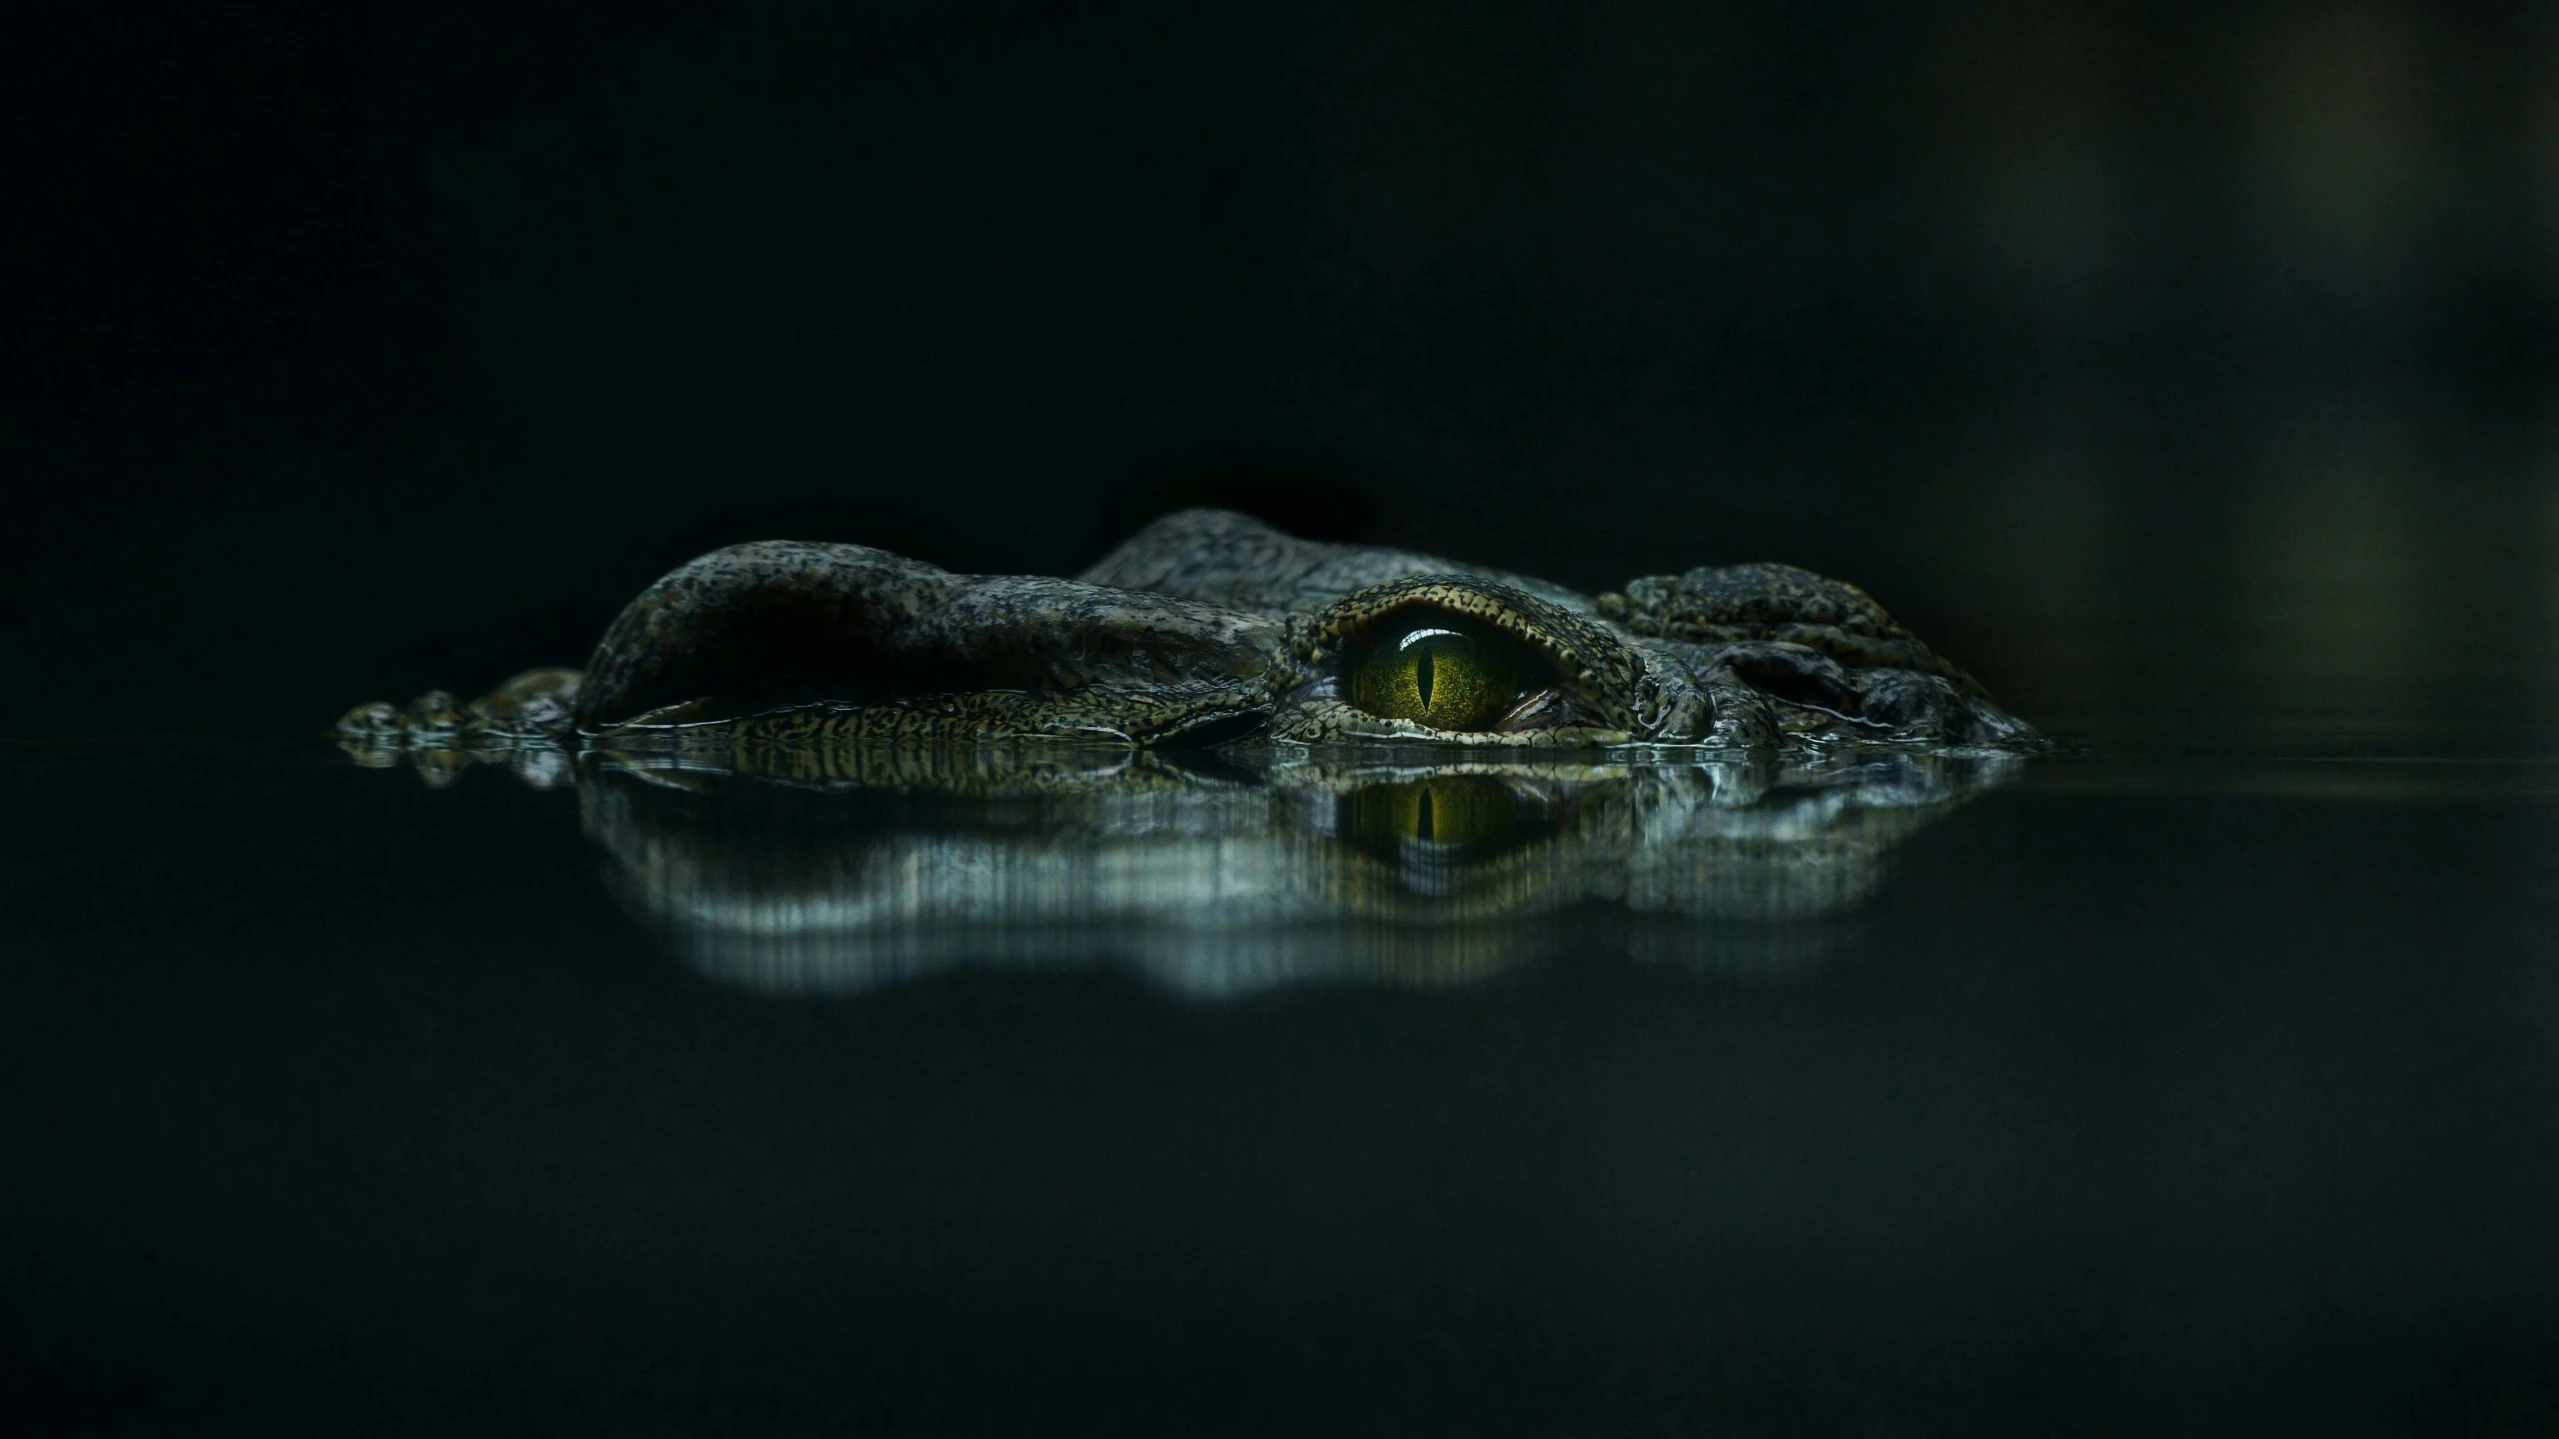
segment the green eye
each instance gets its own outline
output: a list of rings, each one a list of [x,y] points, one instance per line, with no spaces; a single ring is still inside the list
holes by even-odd
[[[1516,641],[1453,616],[1428,618],[1397,630],[1352,657],[1350,698],[1357,707],[1380,718],[1403,719],[1441,731],[1480,730],[1500,718],[1518,699],[1522,669],[1521,645]]]

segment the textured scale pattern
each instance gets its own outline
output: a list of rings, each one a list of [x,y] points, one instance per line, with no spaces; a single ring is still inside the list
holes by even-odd
[[[1311,744],[1393,741],[1468,746],[1692,745],[1729,751],[1848,742],[2033,748],[2037,737],[1858,588],[1789,566],[1757,563],[1640,578],[1595,600],[1547,582],[1399,550],[1303,542],[1239,514],[1187,510],[1152,523],[1079,578],[962,575],[862,545],[775,540],[728,547],[685,564],[646,588],[615,620],[582,670],[529,670],[466,706],[437,690],[404,707],[360,705],[339,723],[343,742],[360,757],[405,751],[490,758],[530,747],[627,745],[651,734],[719,744],[739,766],[817,780],[863,761],[792,755],[1079,739],[1135,746],[1216,744],[1250,735]],[[1342,667],[1362,636],[1412,611],[1456,614],[1523,645],[1552,685],[1508,713],[1519,727],[1453,733],[1367,713],[1349,701]]]

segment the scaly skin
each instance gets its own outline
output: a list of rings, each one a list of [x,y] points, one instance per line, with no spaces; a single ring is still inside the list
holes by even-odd
[[[1537,580],[1395,550],[1300,541],[1238,514],[1188,510],[1154,522],[1077,579],[965,576],[859,545],[775,541],[733,546],[691,561],[648,587],[612,624],[583,671],[531,670],[466,706],[439,690],[403,707],[360,705],[339,723],[349,748],[371,763],[433,754],[522,760],[525,749],[630,746],[673,732],[724,746],[736,767],[789,768],[794,754],[1045,740],[1098,741],[1135,747],[1198,746],[1254,735],[1301,744],[1409,742],[1474,749],[1671,745],[1727,751],[1793,750],[1855,740],[1935,747],[2034,748],[2036,735],[1854,587],[1785,566],[1761,564],[1640,578],[1595,599]],[[1554,680],[1532,725],[1459,733],[1366,713],[1347,698],[1343,652],[1366,629],[1423,606],[1518,640]]]

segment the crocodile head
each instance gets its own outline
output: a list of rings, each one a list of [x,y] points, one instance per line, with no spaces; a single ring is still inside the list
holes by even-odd
[[[1697,746],[1722,751],[1817,747],[1843,741],[2015,749],[2035,745],[2035,734],[1855,587],[1783,565],[1755,564],[1640,578],[1595,598],[1543,581],[1398,550],[1306,542],[1234,513],[1190,510],[1159,519],[1076,579],[962,575],[860,545],[773,541],[731,546],[686,563],[646,588],[611,625],[583,671],[530,671],[465,707],[439,691],[408,706],[362,705],[340,723],[350,740],[378,751],[427,748],[461,751],[523,742],[613,744],[674,730],[713,729],[738,752],[848,752],[890,744],[1064,738],[1148,747],[1213,744],[1247,737],[1310,744],[1386,742],[1458,747]]]

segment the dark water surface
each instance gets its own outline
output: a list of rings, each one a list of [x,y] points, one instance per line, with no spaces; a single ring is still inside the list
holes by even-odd
[[[0,416],[0,1126],[0,1434],[2559,1434],[2559,150],[2559,5],[2030,3],[1208,5],[1116,0],[14,7],[13,291]],[[755,785],[678,755],[377,772],[302,737],[353,705],[578,661],[644,584],[717,545],[781,537],[866,544],[963,573],[1078,574],[1159,514],[1236,507],[1310,539],[1393,546],[1599,592],[1696,566],[1779,560],[1854,582],[2074,755],[1691,767],[977,763],[814,786]]]
[[[0,1191],[12,1408],[74,1431],[585,1432],[2188,1432],[2199,1429],[2551,1431],[2559,1414],[2559,767],[2521,748],[2098,753],[1999,765],[1419,777],[1387,770],[803,790],[627,767],[535,787],[477,766],[445,788],[359,768],[318,745],[0,748],[0,1034],[11,1179]]]

